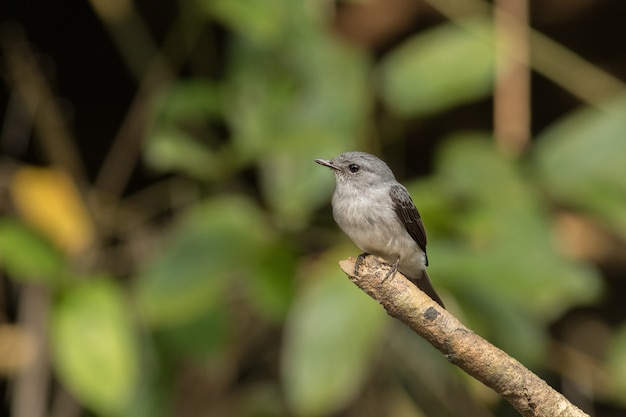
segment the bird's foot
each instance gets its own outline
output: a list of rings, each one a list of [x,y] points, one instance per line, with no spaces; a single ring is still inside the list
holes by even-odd
[[[361,275],[360,274],[360,268],[363,263],[365,259],[369,254],[367,253],[361,253],[356,259],[354,271],[354,274],[357,276]]]
[[[391,265],[392,267],[388,272],[383,279],[381,283],[383,283],[388,279],[391,277],[395,276],[396,273],[398,269],[400,258],[398,257],[396,261]]]

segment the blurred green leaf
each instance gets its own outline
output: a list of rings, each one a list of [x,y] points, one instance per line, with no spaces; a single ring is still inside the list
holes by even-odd
[[[585,108],[562,119],[539,136],[535,155],[540,177],[550,192],[560,200],[569,204],[589,211],[602,219],[614,230],[626,237],[626,159],[626,141],[623,136],[626,131],[626,97],[622,96],[608,103],[602,110]]]
[[[466,314],[474,317],[471,326],[520,359],[530,362],[537,360],[543,348],[544,336],[536,330],[574,304],[590,302],[599,294],[601,283],[597,271],[563,256],[554,245],[549,218],[522,170],[512,161],[502,158],[486,135],[458,135],[446,143],[439,154],[436,176],[428,184],[409,188],[423,217],[430,235],[428,250],[431,274],[436,286],[442,283],[458,295],[459,301],[466,306]],[[428,227],[431,222],[437,225],[446,224],[446,229]],[[488,323],[482,320],[486,316],[494,318]],[[448,208],[443,211],[432,210],[442,206]],[[438,197],[442,202],[433,202]]]
[[[138,382],[140,358],[130,319],[129,309],[121,289],[112,281],[105,278],[83,282],[65,291],[53,308],[51,322],[51,338],[55,366],[62,381],[80,401],[101,415],[121,415],[129,404]]]
[[[233,45],[228,82],[224,93],[226,108],[225,113],[233,130],[233,140],[237,150],[247,157],[263,158],[285,148],[298,149],[304,146],[321,150],[341,148],[335,142],[346,144],[355,143],[356,138],[362,131],[370,105],[367,89],[367,62],[364,55],[357,50],[318,33],[304,33],[298,41],[274,49],[258,48],[241,40]]]
[[[242,274],[253,274],[258,261],[257,255],[263,251],[260,249],[271,243],[275,238],[260,210],[248,199],[241,197],[215,197],[207,202],[194,207],[179,224],[174,234],[158,258],[153,260],[140,275],[137,280],[136,296],[140,311],[145,319],[154,326],[174,325],[190,321],[222,302],[225,286],[236,276]]]
[[[492,90],[494,71],[494,44],[491,21],[484,19],[473,19],[461,23],[447,23],[414,36],[384,57],[380,69],[380,87],[382,96],[389,107],[399,114],[407,116],[424,115],[440,112],[460,104],[486,97]]]
[[[298,256],[289,242],[281,242],[265,247],[259,255],[258,262],[255,267],[255,274],[249,274],[247,280],[243,284],[250,303],[256,307],[267,319],[283,321],[292,302],[293,292],[294,275],[297,265]]]
[[[229,27],[235,32],[255,42],[267,44],[279,41],[285,33],[286,27],[292,15],[290,11],[294,8],[290,6],[291,0],[198,0],[203,9]]]
[[[309,265],[307,274],[319,279],[295,300],[290,315],[287,320],[282,358],[282,375],[288,401],[297,416],[319,416],[332,414],[348,404],[357,395],[369,373],[373,353],[379,342],[386,316],[380,306],[351,284],[334,262],[321,262],[315,266]]]
[[[201,121],[221,115],[221,98],[219,86],[212,82],[202,79],[178,80],[155,105],[158,112],[159,121],[169,123],[173,122],[177,123],[186,120],[192,120]]]
[[[221,114],[221,100],[218,88],[215,84],[205,80],[196,79],[185,81],[180,81],[173,85],[154,105],[145,145],[145,156],[147,161],[153,168],[163,171],[177,171],[202,180],[219,177],[226,169],[229,161],[224,160],[223,152],[209,122]]]
[[[179,171],[200,179],[213,178],[217,176],[221,171],[222,166],[221,161],[216,153],[212,152],[193,137],[176,128],[169,128],[163,127],[152,135],[146,145],[145,155],[147,161],[152,167],[162,171]]]
[[[203,360],[215,355],[227,352],[231,347],[230,343],[231,318],[226,308],[217,305],[211,309],[195,317],[190,321],[161,329],[157,332],[155,337],[160,348],[169,355],[175,357],[191,357]]]
[[[282,228],[296,230],[307,226],[312,212],[323,203],[327,203],[332,191],[333,175],[313,162],[322,153],[322,157],[326,157],[330,147],[322,148],[303,146],[299,149],[286,149],[279,151],[259,162],[261,170],[261,185],[264,193],[270,204],[278,225]],[[328,156],[330,159],[343,151],[338,149]]]
[[[606,361],[604,363],[604,370],[608,377],[608,382],[607,386],[612,394],[612,398],[622,404],[626,404],[626,326],[622,325],[615,333],[608,352]]]
[[[50,283],[56,283],[59,279],[65,264],[63,256],[52,244],[40,235],[20,222],[8,218],[0,219],[0,265],[13,279],[28,281]]]

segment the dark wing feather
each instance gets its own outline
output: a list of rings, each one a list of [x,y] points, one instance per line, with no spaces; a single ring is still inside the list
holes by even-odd
[[[394,206],[394,210],[410,235],[418,244],[422,250],[426,253],[426,245],[427,241],[425,229],[419,213],[406,189],[400,185],[393,185],[390,189],[390,196]]]

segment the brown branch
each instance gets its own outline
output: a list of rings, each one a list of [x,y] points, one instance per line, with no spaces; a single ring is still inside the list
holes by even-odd
[[[532,417],[578,417],[589,416],[572,404],[563,396],[517,361],[476,334],[462,324],[452,315],[433,301],[425,294],[398,272],[392,279],[383,280],[391,266],[372,256],[367,256],[360,267],[358,276],[354,273],[355,259],[350,258],[339,263],[342,269],[354,283],[383,306],[389,315],[401,321],[443,353],[448,360],[501,395],[517,409],[523,416]]]

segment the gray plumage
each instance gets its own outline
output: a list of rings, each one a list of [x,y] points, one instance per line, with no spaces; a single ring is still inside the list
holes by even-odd
[[[428,263],[426,252],[426,235],[422,220],[407,190],[396,179],[390,168],[380,159],[370,154],[362,152],[346,152],[331,160],[315,159],[317,163],[332,169],[336,178],[336,188],[332,198],[333,217],[339,226],[357,246],[366,253],[378,256],[393,264],[397,264],[398,270],[435,301],[443,307],[443,303],[435,291],[425,270]]]

